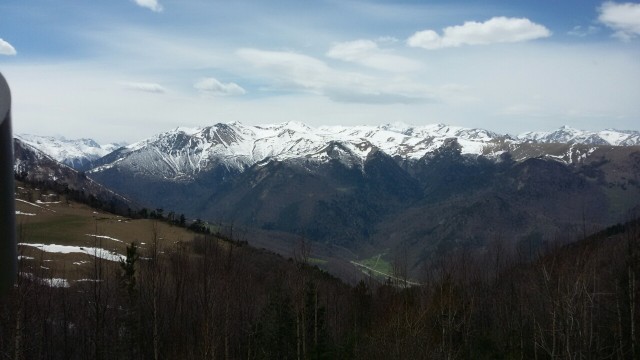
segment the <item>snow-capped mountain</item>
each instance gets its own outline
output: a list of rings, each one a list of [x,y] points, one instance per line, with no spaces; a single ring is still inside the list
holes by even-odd
[[[538,143],[572,143],[592,145],[604,145],[623,146],[640,145],[640,131],[619,130],[609,129],[598,131],[586,131],[580,130],[567,126],[563,126],[557,130],[549,132],[526,132],[516,136],[519,141],[530,141]]]
[[[162,174],[162,178],[184,179],[220,164],[239,171],[267,160],[299,160],[320,162],[336,159],[350,166],[361,166],[368,157],[379,150],[390,156],[405,160],[417,160],[442,146],[447,139],[455,137],[460,145],[462,154],[484,155],[488,144],[501,140],[512,141],[507,137],[483,130],[448,126],[439,124],[417,127],[413,127],[402,124],[392,124],[380,126],[327,126],[315,128],[296,122],[290,122],[272,125],[245,125],[238,122],[231,122],[200,128],[177,128],[118,150],[101,161],[101,165],[91,171],[99,172],[117,165],[145,174]]]
[[[463,155],[496,157],[506,151],[510,152],[519,160],[539,156],[550,156],[565,162],[572,162],[575,154],[546,154],[543,148],[521,146],[527,144],[568,143],[593,146],[604,145],[640,145],[640,132],[609,130],[594,132],[578,130],[566,126],[552,132],[526,132],[514,138],[486,130],[437,124],[413,126],[402,123],[395,123],[378,126],[325,126],[314,128],[299,122],[261,125],[247,125],[237,122],[229,122],[201,128],[177,128],[124,147],[119,144],[100,145],[90,139],[67,140],[63,138],[19,134],[18,138],[61,162],[80,170],[103,171],[114,166],[123,167],[135,172],[166,179],[187,180],[198,174],[219,166],[241,172],[248,167],[271,160],[286,161],[325,162],[334,158],[351,167],[355,166],[360,168],[371,154],[381,151],[399,161],[416,161],[442,147],[447,139],[456,138]]]
[[[42,136],[27,134],[21,134],[15,136],[23,142],[30,145],[48,155],[57,161],[79,170],[83,170],[91,168],[94,161],[123,146],[123,144],[113,144],[101,145],[91,139],[81,139],[69,140],[62,137]]]

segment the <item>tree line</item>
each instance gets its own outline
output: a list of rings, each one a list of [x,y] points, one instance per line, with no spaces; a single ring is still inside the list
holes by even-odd
[[[125,260],[117,263],[95,258],[87,269],[85,281],[71,282],[70,287],[55,287],[34,267],[32,276],[20,276],[14,289],[0,304],[0,359],[428,359],[638,359],[638,288],[640,223],[636,221],[608,229],[583,241],[551,250],[532,259],[527,259],[497,240],[483,251],[462,248],[436,259],[423,269],[420,286],[403,286],[403,266],[395,266],[398,275],[381,283],[368,276],[352,287],[309,264],[309,247],[302,243],[292,260],[206,234],[195,235],[192,240],[161,248],[156,228],[150,233],[145,250],[133,243],[128,246]]]

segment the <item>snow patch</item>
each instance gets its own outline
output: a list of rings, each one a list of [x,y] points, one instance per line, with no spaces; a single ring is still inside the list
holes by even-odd
[[[36,200],[36,203],[39,204],[45,205],[52,204],[57,204],[61,203],[61,201],[57,201],[45,202],[40,200]]]
[[[106,239],[122,243],[124,243],[124,241],[112,237],[101,235],[90,234],[86,234],[84,235],[88,236],[101,239]]]
[[[34,247],[42,251],[52,253],[61,253],[65,254],[74,253],[84,253],[88,255],[107,260],[112,261],[120,261],[126,258],[122,255],[102,248],[86,247],[72,246],[52,244],[23,243],[22,243],[18,243],[17,246],[25,246]]]
[[[61,278],[39,278],[31,273],[21,272],[18,274],[22,277],[29,279],[46,286],[57,288],[66,288],[70,287],[68,280]]]
[[[22,199],[14,199],[17,201],[28,204],[29,205],[42,209],[53,212],[57,212],[55,210],[49,209],[38,205]]]

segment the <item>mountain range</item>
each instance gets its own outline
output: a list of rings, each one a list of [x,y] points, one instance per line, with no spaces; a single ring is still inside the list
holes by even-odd
[[[586,132],[566,127],[549,133],[531,132],[512,137],[480,129],[471,129],[438,124],[415,127],[406,125],[310,127],[296,122],[256,126],[233,122],[201,128],[178,128],[115,150],[101,157],[94,156],[101,146],[50,145],[38,147],[45,152],[54,150],[60,161],[78,165],[92,179],[141,204],[246,229],[247,237],[265,247],[291,247],[296,238],[310,238],[322,256],[361,257],[384,253],[388,260],[402,256],[413,274],[436,255],[467,246],[479,250],[500,238],[512,248],[540,249],[561,234],[582,233],[621,221],[640,204],[640,133],[633,131]],[[79,149],[89,149],[87,160],[83,160]],[[42,143],[31,137],[29,143],[35,147]],[[73,154],[73,160],[64,158],[64,153]],[[75,150],[63,151],[66,146]]]
[[[180,146],[179,141],[189,141],[193,151],[209,158],[222,157],[229,165],[240,169],[268,158],[281,159],[312,157],[331,141],[337,141],[351,146],[351,150],[356,150],[353,145],[370,144],[393,157],[416,160],[439,147],[447,138],[457,138],[462,147],[462,153],[489,156],[499,154],[495,149],[500,144],[538,143],[543,144],[555,143],[624,146],[640,145],[640,132],[625,130],[584,131],[565,126],[551,132],[526,132],[516,136],[495,133],[487,130],[466,128],[437,124],[422,126],[413,126],[402,123],[387,124],[380,126],[338,126],[313,128],[301,123],[291,122],[275,125],[247,126],[236,122],[201,128],[178,128],[128,146],[124,142],[101,145],[91,139],[68,140],[63,137],[41,136],[20,133],[16,137],[60,162],[81,171],[96,168],[96,161],[116,150],[125,147],[120,153],[130,153],[146,146],[155,146],[164,153],[169,145],[174,155]],[[207,164],[199,163],[181,166],[176,163],[174,170],[178,174],[193,173]],[[357,150],[361,157],[366,157],[367,149]],[[197,157],[196,161],[205,160]],[[99,164],[106,164],[103,159]]]

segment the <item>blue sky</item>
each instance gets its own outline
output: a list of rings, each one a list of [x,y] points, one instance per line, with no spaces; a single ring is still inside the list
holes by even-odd
[[[207,126],[218,122],[239,121],[252,124],[298,121],[313,125],[376,125],[399,121],[416,125],[439,123],[482,128],[515,134],[527,130],[552,130],[564,124],[583,129],[640,129],[640,2],[574,0],[458,1],[286,1],[140,0],[3,0],[0,4],[0,68],[13,90],[15,132],[94,138],[102,142],[135,141],[178,126]]]

